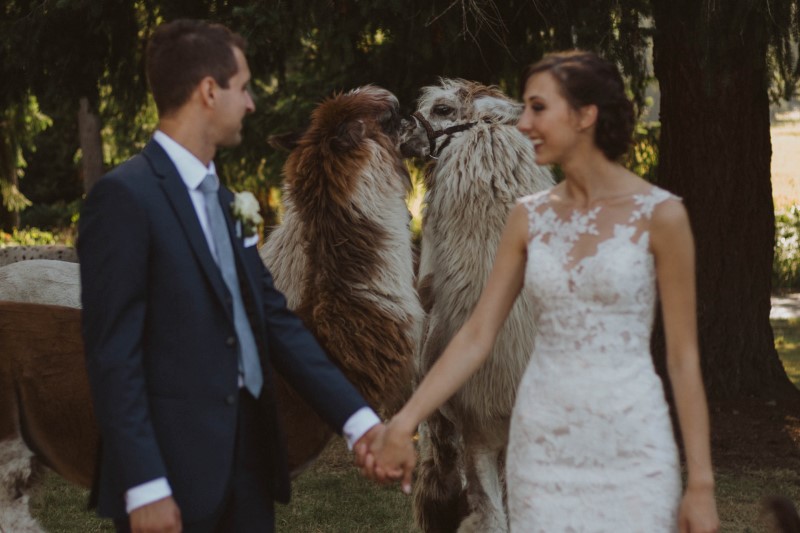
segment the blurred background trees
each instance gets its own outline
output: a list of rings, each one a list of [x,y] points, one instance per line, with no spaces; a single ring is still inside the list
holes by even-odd
[[[679,0],[266,0],[0,0],[0,193],[0,230],[32,225],[47,229],[68,227],[78,213],[83,194],[105,170],[133,155],[146,143],[156,124],[155,110],[147,95],[142,59],[146,40],[158,23],[180,17],[204,18],[224,23],[247,37],[257,111],[245,121],[244,143],[219,154],[217,164],[230,187],[254,191],[265,210],[273,209],[284,156],[266,146],[267,135],[301,129],[314,105],[329,95],[372,82],[393,91],[409,113],[422,86],[434,83],[439,76],[461,77],[495,85],[517,97],[520,71],[547,51],[579,47],[596,51],[620,64],[641,117],[648,116],[648,88],[657,83],[661,111],[656,122],[642,121],[637,129],[638,141],[626,164],[652,181],[684,197],[697,235],[700,331],[706,373],[712,393],[724,396],[759,392],[786,380],[774,350],[768,319],[773,260],[774,220],[770,181],[769,102],[792,97],[800,76],[797,43],[800,37],[800,0],[738,0],[734,2]]]

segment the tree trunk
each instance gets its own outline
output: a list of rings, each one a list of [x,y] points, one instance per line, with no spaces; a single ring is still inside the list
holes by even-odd
[[[102,126],[99,118],[90,107],[87,97],[81,97],[79,103],[78,119],[79,139],[82,157],[82,167],[84,190],[87,194],[104,173],[102,141],[100,131]]]
[[[735,2],[699,2],[695,0],[654,0],[656,35],[654,42],[654,65],[661,91],[661,133],[658,184],[684,198],[696,239],[699,337],[705,383],[711,399],[732,398],[743,395],[764,396],[775,392],[775,388],[790,385],[776,352],[769,318],[774,231],[774,216],[770,176],[771,145],[767,85],[767,28],[763,17],[753,9],[742,18],[742,7]],[[653,341],[656,363],[664,370],[663,332],[660,323]]]

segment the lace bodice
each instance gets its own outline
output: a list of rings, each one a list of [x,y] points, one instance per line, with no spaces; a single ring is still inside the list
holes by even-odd
[[[606,360],[594,363],[629,364],[630,360],[621,354],[635,352],[649,358],[649,337],[654,314],[655,286],[654,260],[649,247],[649,225],[656,205],[664,200],[678,198],[655,186],[650,192],[617,198],[586,210],[568,208],[551,199],[550,190],[521,199],[529,214],[530,237],[525,282],[526,290],[530,291],[536,303],[536,321],[539,331],[537,346],[566,349],[579,355],[585,353],[596,359],[598,353],[607,354]]]
[[[677,197],[654,186],[646,193],[612,198],[586,210],[567,207],[550,190],[520,199],[529,213],[529,237],[524,289],[532,295],[538,332],[532,357],[520,384],[512,418],[508,454],[509,507],[512,532],[674,532],[680,485],[677,453],[661,382],[654,370],[649,348],[656,298],[655,260],[650,249],[650,226],[657,204]]]

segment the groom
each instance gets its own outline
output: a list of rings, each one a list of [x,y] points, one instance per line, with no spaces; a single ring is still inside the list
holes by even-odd
[[[158,27],[147,47],[147,76],[160,117],[158,131],[140,154],[116,168],[98,182],[88,196],[80,220],[78,246],[81,270],[84,339],[95,412],[102,438],[97,490],[99,515],[113,517],[118,531],[259,532],[274,531],[273,501],[289,500],[289,481],[285,447],[276,410],[273,367],[337,430],[362,451],[384,429],[373,411],[333,365],[298,318],[290,312],[259,257],[254,240],[241,234],[242,224],[231,216],[232,193],[218,182],[213,161],[217,148],[239,144],[243,117],[254,111],[243,39],[221,25],[181,19]]]

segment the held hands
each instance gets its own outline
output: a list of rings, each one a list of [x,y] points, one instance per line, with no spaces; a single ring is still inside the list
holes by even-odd
[[[356,443],[354,450],[356,454],[355,463],[365,477],[382,484],[394,480],[400,480],[403,492],[410,495],[412,474],[416,461],[416,457],[411,432],[402,430],[397,422],[393,420],[386,426],[379,424],[375,426],[369,431]]]
[[[174,499],[170,496],[135,509],[130,512],[129,518],[132,533],[180,533],[182,530],[182,523],[180,511]]]
[[[716,533],[719,529],[719,523],[714,496],[713,485],[709,487],[687,487],[686,491],[680,504],[678,521],[680,533]]]

